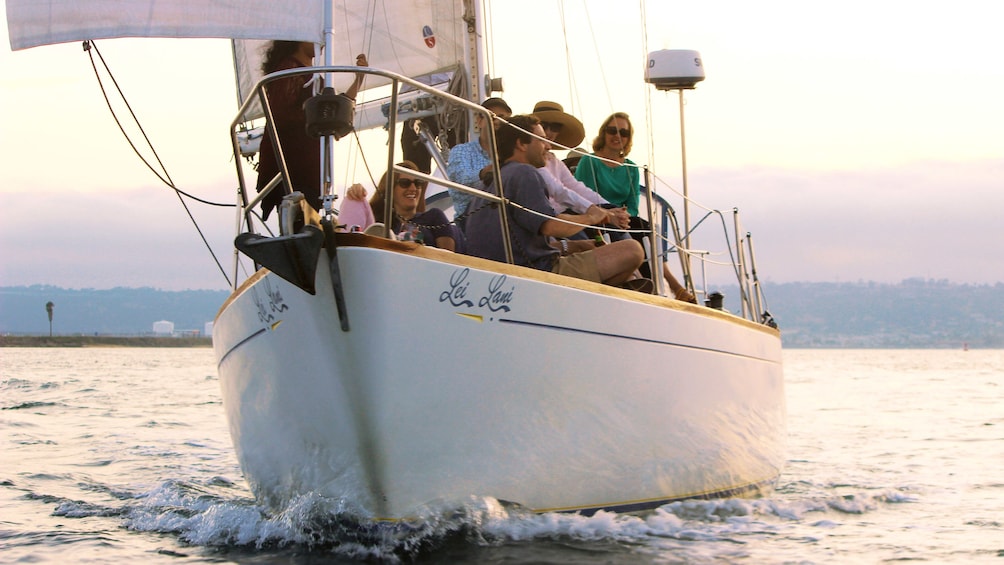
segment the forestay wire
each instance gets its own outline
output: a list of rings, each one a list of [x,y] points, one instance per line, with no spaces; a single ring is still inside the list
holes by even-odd
[[[134,152],[154,175],[174,191],[196,230],[224,278],[227,282],[228,286],[232,286],[230,280],[216,255],[213,251],[200,227],[182,197],[187,197],[204,204],[222,207],[235,207],[235,204],[216,203],[208,201],[187,193],[176,187],[155,149],[104,59],[97,47],[95,42],[89,40],[83,42],[83,48],[88,54],[100,89],[110,112],[116,124]],[[103,67],[114,85],[119,96],[128,110],[133,120],[157,161],[163,174],[157,171],[138,149],[133,141],[125,130],[112,105],[94,59],[94,52],[98,55]]]
[[[348,10],[343,11],[343,26],[347,31],[347,36],[343,38],[336,38],[336,41],[344,41],[347,45],[354,46],[358,44],[360,47],[359,52],[370,56],[373,39],[373,30],[377,15],[377,6],[375,1],[371,1],[366,4],[365,24],[363,28],[363,38],[354,38],[351,34],[353,26],[349,24],[349,15]],[[362,143],[359,137],[358,131],[353,128],[352,133],[355,139],[357,152],[351,152],[346,158],[342,179],[343,189],[351,184],[350,179],[354,178],[359,166],[357,161],[361,159],[367,175],[372,180],[373,176],[362,148]],[[359,87],[357,96],[362,96],[365,91],[365,81]]]

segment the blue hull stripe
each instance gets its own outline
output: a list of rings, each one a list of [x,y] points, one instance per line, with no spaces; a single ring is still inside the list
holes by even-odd
[[[517,325],[536,327],[547,329],[592,335],[595,335],[639,342],[650,343],[703,351],[760,361],[774,363],[773,361],[756,356],[748,355],[717,349],[667,341],[623,335],[618,335],[602,332],[571,327],[509,319],[499,318],[499,322]]]

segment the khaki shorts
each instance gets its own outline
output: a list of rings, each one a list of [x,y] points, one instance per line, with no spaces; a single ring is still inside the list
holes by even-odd
[[[598,268],[594,250],[589,250],[559,257],[552,271],[553,273],[596,282],[602,282]]]

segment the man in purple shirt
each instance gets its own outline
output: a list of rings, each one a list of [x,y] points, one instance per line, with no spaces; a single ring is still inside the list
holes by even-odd
[[[537,168],[543,166],[550,146],[544,139],[544,132],[537,117],[524,115],[511,118],[508,124],[498,128],[497,137],[504,197],[523,208],[509,206],[506,210],[512,242],[513,256],[515,264],[612,285],[619,285],[635,277],[635,272],[645,258],[640,244],[630,238],[599,247],[592,241],[562,240],[582,230],[581,224],[595,225],[606,220],[606,212],[594,206],[585,214],[561,214],[556,217],[548,199],[546,186]],[[482,202],[476,199],[471,208],[478,210],[468,218],[468,254],[498,261],[506,261],[498,211],[494,206],[481,207]],[[485,190],[497,195],[497,187],[490,185]]]

